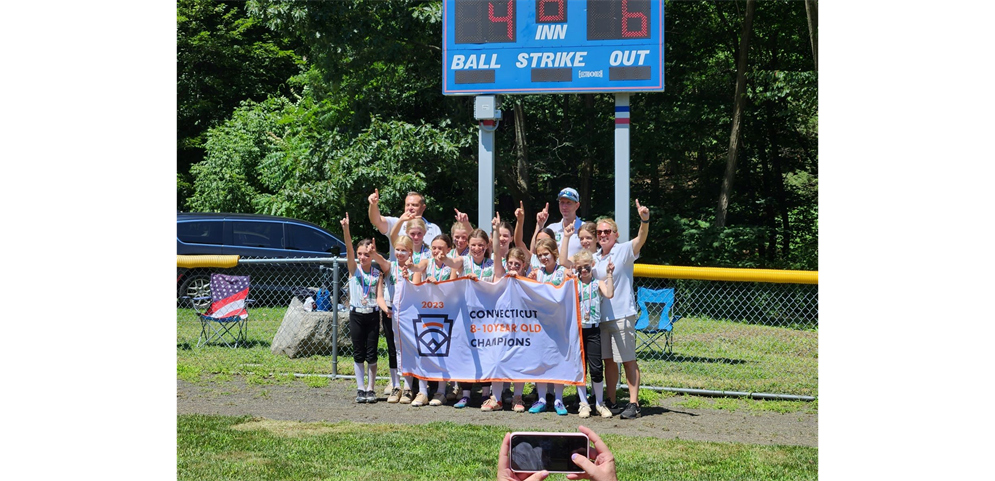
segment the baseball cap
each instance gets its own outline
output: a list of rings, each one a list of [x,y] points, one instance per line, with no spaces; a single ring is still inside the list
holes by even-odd
[[[575,202],[579,202],[579,194],[577,190],[568,187],[561,190],[556,198],[566,198]]]

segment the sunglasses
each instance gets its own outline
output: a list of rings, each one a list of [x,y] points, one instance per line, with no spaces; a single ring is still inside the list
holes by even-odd
[[[600,235],[608,235],[614,232],[613,231],[612,229],[607,229],[605,230],[597,230],[597,233]]]
[[[590,266],[581,266],[577,269],[581,272],[590,272],[592,269],[592,267]]]

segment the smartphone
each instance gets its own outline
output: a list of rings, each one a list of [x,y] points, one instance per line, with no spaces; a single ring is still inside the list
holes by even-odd
[[[513,472],[531,473],[544,470],[554,473],[583,473],[584,471],[571,461],[571,456],[575,453],[588,457],[590,442],[586,434],[580,433],[518,432],[512,432],[511,437],[510,466]]]

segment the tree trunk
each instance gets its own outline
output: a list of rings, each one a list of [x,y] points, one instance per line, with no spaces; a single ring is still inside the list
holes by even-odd
[[[528,150],[526,136],[525,122],[523,109],[520,102],[515,104],[514,108],[515,124],[516,154],[517,167],[516,172],[516,185],[525,198],[528,198],[529,191],[528,178]]]
[[[525,207],[527,220],[529,216],[529,202],[530,198],[528,162],[528,153],[524,113],[520,102],[515,102],[513,109],[513,118],[515,137],[514,153],[516,161],[515,168],[496,169],[508,186],[516,209],[520,200]]]
[[[818,9],[816,0],[805,0],[805,5],[808,27],[809,32],[815,71],[818,72],[817,59],[818,44],[817,37],[817,9]]]
[[[748,0],[746,10],[740,42],[740,46],[737,65],[737,77],[728,158],[717,207],[715,225],[721,228],[725,226],[728,205],[734,179],[740,140],[742,114],[744,109],[746,81],[745,75],[747,64],[749,45],[755,8],[756,0]]]
[[[582,200],[578,214],[580,218],[587,219],[591,211],[591,179],[593,176],[593,167],[594,161],[590,153],[591,149],[588,143],[583,157],[581,161],[579,176],[580,184],[578,187],[579,193]],[[594,107],[594,94],[583,94],[585,118],[585,132],[592,132],[592,122]]]

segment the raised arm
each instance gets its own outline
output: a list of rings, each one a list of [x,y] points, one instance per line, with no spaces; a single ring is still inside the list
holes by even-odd
[[[520,201],[520,207],[515,211],[516,223],[514,234],[514,239],[516,247],[524,250],[528,250],[527,246],[524,241],[524,230],[525,210],[522,201]]]
[[[372,260],[380,267],[381,272],[388,273],[390,270],[391,265],[389,260],[385,258],[377,251],[375,243],[375,239],[372,239],[371,242],[370,252]]]
[[[538,233],[544,229],[546,221],[548,220],[548,210],[549,204],[547,202],[543,210],[537,213],[537,220],[534,233],[530,244],[529,251],[530,253],[534,254],[536,240]]]
[[[473,228],[470,222],[467,214],[458,210],[454,208],[456,213],[455,217],[456,221],[462,225],[464,230],[468,233],[472,232]]]
[[[613,273],[615,266],[609,257],[609,262],[606,271],[606,277],[603,282],[599,282],[599,290],[602,296],[607,299],[610,299],[614,297],[615,287],[614,289]]]
[[[421,273],[426,271],[428,266],[432,259],[427,257],[423,259],[418,263],[413,263],[410,258],[408,263],[407,267],[409,271],[416,274]],[[416,283],[417,281],[412,280]]]
[[[575,232],[575,227],[572,222],[563,229],[563,236],[559,248],[559,263],[570,270],[574,265],[573,261],[569,257],[569,244],[570,238]]]
[[[347,252],[347,265],[349,275],[354,275],[357,266],[354,248],[349,228],[349,215],[347,211],[345,218],[341,219],[340,222],[343,230],[343,234]]]
[[[495,216],[492,220],[492,229],[491,231],[493,234],[491,238],[492,244],[492,259],[494,263],[494,273],[493,278],[495,282],[505,276],[505,270],[499,254],[499,243],[498,227],[500,224],[500,214],[496,211]]]
[[[644,206],[640,206],[638,199],[635,199],[635,205],[640,218],[641,219],[640,226],[637,237],[633,241],[632,247],[634,255],[638,255],[642,247],[645,243],[648,237],[649,223],[649,216],[650,218],[649,208]]]
[[[375,189],[375,192],[368,197],[369,205],[368,214],[371,222],[381,234],[386,234],[388,223],[382,216],[378,207],[379,197],[378,189]]]
[[[395,223],[388,236],[392,244],[396,244],[397,238],[404,223],[418,217],[408,212],[404,212],[399,218],[398,222]]]

